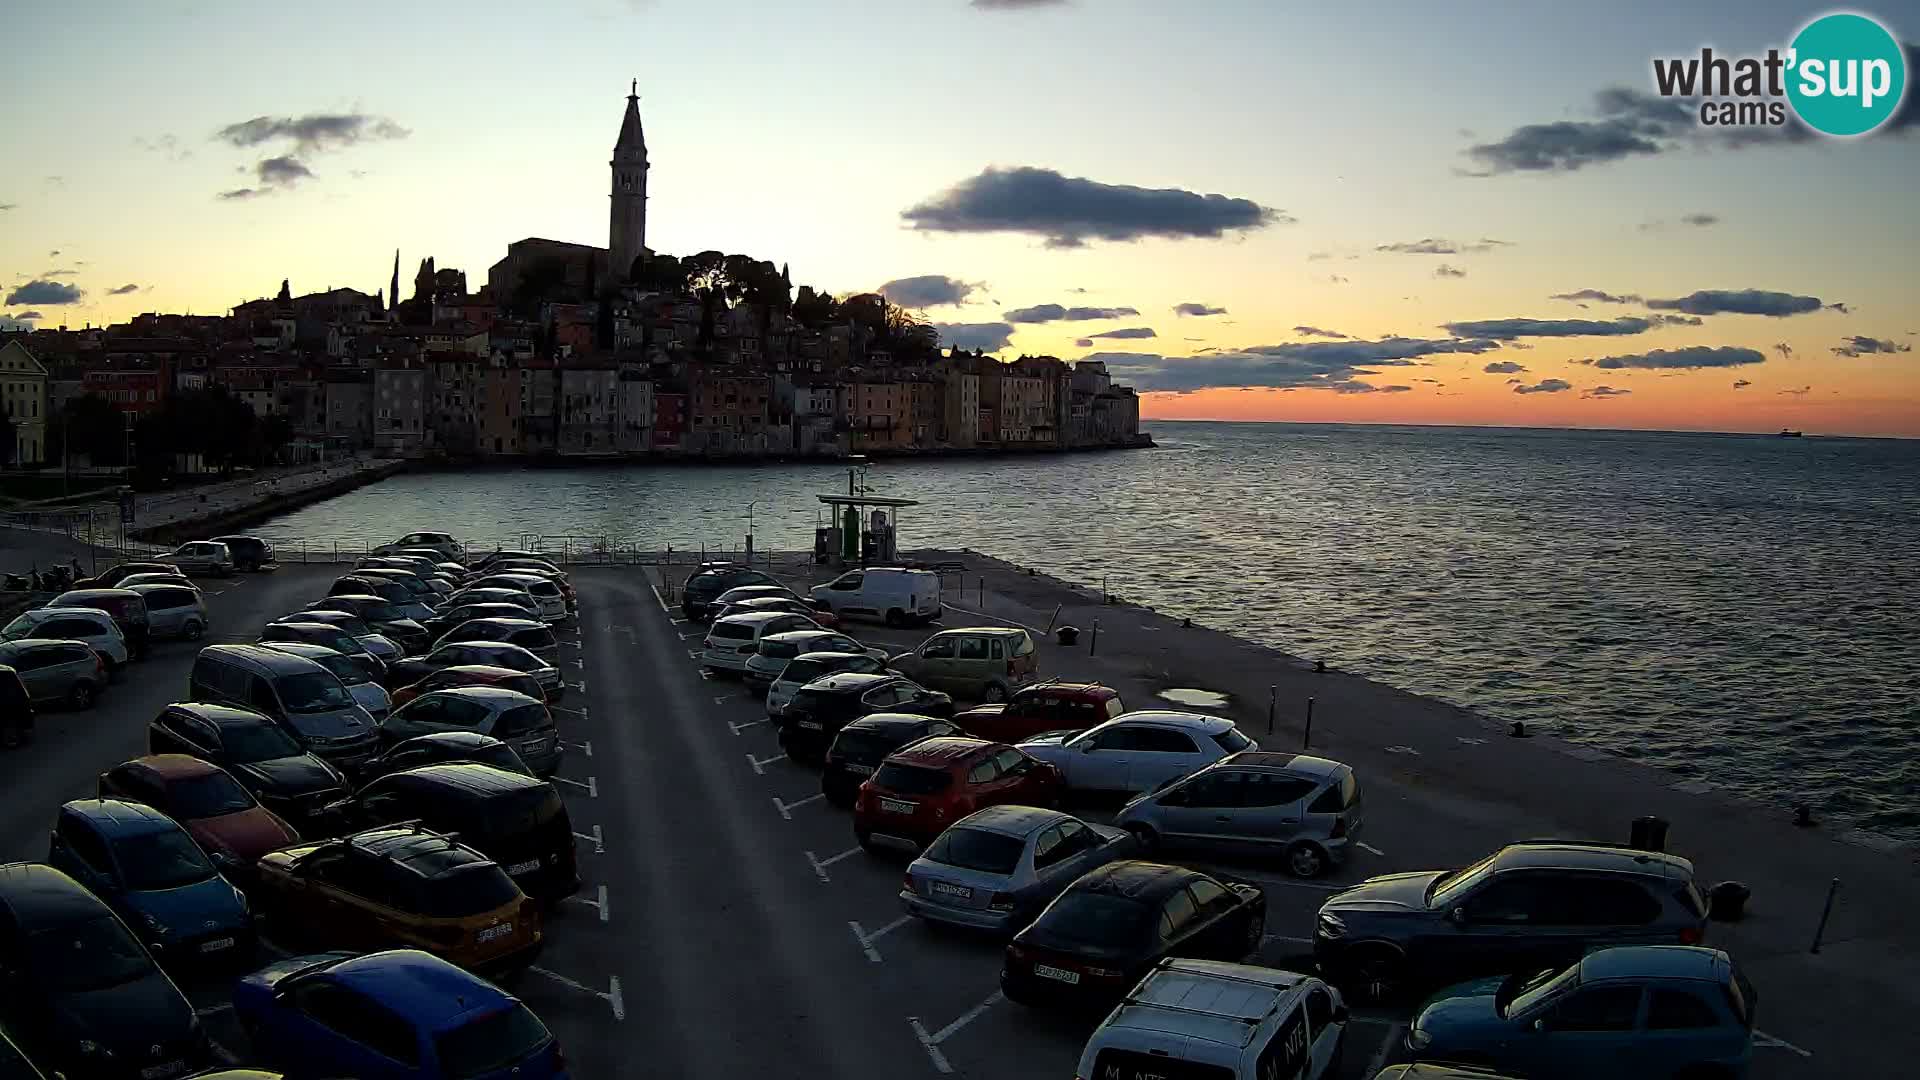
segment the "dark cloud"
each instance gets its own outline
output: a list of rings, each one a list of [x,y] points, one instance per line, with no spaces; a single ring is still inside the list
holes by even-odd
[[[42,279],[35,279],[14,288],[5,299],[7,305],[22,304],[65,305],[78,303],[85,295],[83,290],[71,284]]]
[[[1482,369],[1484,373],[1513,374],[1528,371],[1524,365],[1514,361],[1498,361],[1487,363]]]
[[[29,310],[18,313],[11,317],[21,320],[36,320],[45,318],[42,312],[35,310]]]
[[[107,290],[107,295],[124,295],[138,292],[141,287],[137,284],[130,283],[125,285]]]
[[[261,160],[256,167],[257,176],[263,185],[272,186],[291,186],[303,180],[311,179],[314,175],[308,167],[294,157],[288,156],[279,156]]]
[[[1849,336],[1843,340],[1842,344],[1831,349],[1832,354],[1848,357],[1858,357],[1869,354],[1884,354],[1903,353],[1913,351],[1910,345],[1895,342],[1889,339],[1879,339],[1863,336]]]
[[[1420,357],[1452,353],[1477,354],[1500,348],[1499,343],[1489,340],[1388,338],[1376,340],[1346,340],[1284,343],[1180,357],[1146,353],[1096,352],[1084,358],[1105,361],[1115,377],[1146,391],[1188,392],[1213,387],[1251,386],[1284,389],[1332,389],[1354,382],[1357,377],[1373,374],[1375,368],[1416,366]]]
[[[1444,263],[1435,269],[1434,274],[1435,278],[1463,278],[1468,276],[1467,271]]]
[[[1820,310],[1823,305],[1819,298],[1764,290],[1745,289],[1741,290],[1702,290],[1677,298],[1645,300],[1645,305],[1652,310],[1676,310],[1693,315],[1750,314],[1774,317],[1786,317]]]
[[[1378,386],[1356,381],[1347,381],[1333,384],[1332,388],[1336,393],[1345,394],[1387,393],[1408,392],[1412,390],[1411,386],[1405,385],[1386,385]]]
[[[1837,302],[1825,305],[1826,309],[1835,311],[1844,315],[1851,313],[1850,307],[1845,302]]]
[[[268,193],[266,189],[239,188],[218,192],[216,197],[222,200],[241,200],[250,199]]]
[[[1697,316],[1684,316],[1664,314],[1650,316],[1652,322],[1658,325],[1670,325],[1699,326],[1703,325],[1703,319]]]
[[[1090,348],[1093,344],[1092,340],[1088,338],[1080,338],[1075,341],[1076,347],[1085,348]]]
[[[1050,303],[1007,311],[1004,316],[1006,321],[1016,323],[1045,323],[1057,321],[1088,321],[1109,319],[1139,315],[1138,311],[1131,307],[1069,307]]]
[[[412,133],[391,119],[362,113],[343,114],[309,114],[297,117],[260,116],[223,127],[216,132],[214,138],[242,148],[258,146],[272,141],[285,140],[293,144],[295,154],[303,156],[348,147],[362,142],[404,139]]]
[[[1571,389],[1571,384],[1563,380],[1555,378],[1550,378],[1531,385],[1520,383],[1514,386],[1513,392],[1519,394],[1550,393],[1562,392]]]
[[[10,211],[16,208],[18,204],[12,203],[0,203],[0,212],[5,212]]]
[[[989,352],[997,352],[1006,347],[1014,328],[1011,324],[1003,322],[985,323],[934,323],[940,342],[948,346],[966,349],[979,349]]]
[[[910,308],[920,308],[959,304],[980,287],[977,283],[966,282],[944,275],[921,275],[889,281],[879,287],[879,293],[893,303]]]
[[[1127,241],[1151,237],[1180,238],[1218,238],[1226,234],[1294,220],[1280,212],[1246,199],[1176,189],[1154,189],[1103,183],[1038,167],[990,168],[902,212],[901,217],[919,230],[954,232],[1014,232],[1044,237],[1049,247],[1078,247],[1088,240]]]
[[[1605,385],[1600,385],[1582,392],[1580,396],[1584,398],[1606,398],[1630,395],[1632,390],[1622,388],[1618,389]]]
[[[1198,302],[1184,302],[1175,306],[1174,310],[1177,315],[1185,317],[1203,317],[1226,314],[1228,310],[1223,307],[1217,307]]]
[[[1637,317],[1623,317],[1608,321],[1578,319],[1554,320],[1519,318],[1467,321],[1443,324],[1443,328],[1458,337],[1495,339],[1504,341],[1527,337],[1620,336],[1645,333],[1655,325],[1651,319]]]
[[[1603,369],[1690,369],[1730,367],[1764,363],[1764,354],[1752,348],[1723,346],[1719,347],[1694,346],[1672,350],[1654,350],[1641,354],[1629,354],[1581,360],[1575,362]]]
[[[1411,242],[1399,242],[1377,245],[1375,251],[1390,253],[1424,255],[1444,255],[1487,252],[1496,247],[1511,246],[1511,242],[1485,238],[1476,243],[1457,244],[1452,241],[1431,237]]]
[[[1743,379],[1735,381],[1732,385],[1735,390],[1743,389],[1752,385],[1751,381]]]
[[[1346,277],[1337,274],[1329,276],[1329,283],[1338,285],[1350,283],[1350,279]]]
[[[1093,339],[1149,339],[1157,337],[1156,331],[1149,327],[1132,327],[1119,329],[1088,335]]]
[[[63,268],[57,268],[44,271],[38,276],[42,278],[72,277],[77,275],[78,271],[73,269]]]
[[[61,253],[61,249],[54,249],[49,252],[49,258],[58,257]]]
[[[1317,327],[1304,325],[1296,325],[1293,329],[1295,333],[1300,335],[1344,340],[1349,339],[1350,335]]]
[[[1582,289],[1572,292],[1553,294],[1548,298],[1571,301],[1590,301],[1614,304],[1643,304],[1643,298],[1637,294],[1612,294],[1601,290],[1589,289]]]

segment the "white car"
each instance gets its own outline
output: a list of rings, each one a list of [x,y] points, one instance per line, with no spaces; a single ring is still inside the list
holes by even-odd
[[[526,590],[539,605],[542,619],[550,623],[560,622],[565,619],[568,613],[564,592],[554,580],[546,576],[529,573],[494,573],[475,581],[469,588],[480,587],[498,587],[504,585],[516,585]]]
[[[765,636],[796,630],[818,629],[817,624],[801,615],[776,612],[760,612],[736,615],[716,620],[709,627],[700,661],[702,668],[717,673],[737,674],[744,671],[749,658],[757,652],[758,641]]]
[[[1272,1076],[1296,1080],[1323,1080],[1333,1075],[1350,1014],[1338,991],[1312,976],[1270,968],[1202,960],[1163,958],[1094,1031],[1082,1053],[1075,1075],[1083,1077],[1216,1076],[1223,1080],[1263,1080]]]
[[[843,618],[862,617],[882,621],[891,627],[923,624],[939,617],[942,611],[940,577],[931,571],[881,567],[849,571],[829,582],[812,588],[809,595]]]
[[[748,657],[741,674],[748,687],[764,690],[777,680],[789,662],[800,655],[810,653],[863,653],[884,664],[888,657],[885,650],[868,648],[849,636],[833,631],[813,627],[761,636],[757,641],[756,652]]]
[[[1215,716],[1172,711],[1149,710],[1127,713],[1081,732],[1057,732],[1038,736],[1018,744],[1022,751],[1061,770],[1069,789],[1088,792],[1149,793],[1164,783],[1197,770],[1230,754],[1257,746],[1256,742],[1241,732],[1231,720]]]
[[[110,669],[117,669],[128,662],[129,652],[124,636],[109,613],[101,609],[81,607],[44,607],[26,611],[0,630],[0,640],[12,641],[27,638],[83,641],[95,650]]]
[[[889,671],[883,659],[876,659],[867,653],[834,653],[822,652],[802,654],[787,662],[766,693],[766,709],[768,717],[778,719],[799,690],[812,681],[842,672],[881,674]]]

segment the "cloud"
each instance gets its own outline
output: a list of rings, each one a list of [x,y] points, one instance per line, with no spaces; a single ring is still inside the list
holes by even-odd
[[[138,292],[141,287],[137,284],[130,283],[125,285],[107,290],[107,295],[124,295]]]
[[[1701,213],[1697,212],[1683,215],[1679,220],[1682,224],[1694,227],[1708,227],[1719,223],[1721,219],[1716,215],[1708,213]]]
[[[1526,367],[1519,363],[1511,361],[1488,362],[1482,369],[1484,373],[1513,374],[1527,371]]]
[[[1563,380],[1555,378],[1549,378],[1538,383],[1530,385],[1522,383],[1515,385],[1513,392],[1519,394],[1550,393],[1557,393],[1571,389],[1571,384]]]
[[[0,203],[0,212],[6,212],[17,208],[18,204],[14,203]]]
[[[1293,327],[1294,333],[1304,336],[1310,336],[1345,340],[1351,338],[1347,334],[1307,325],[1298,325]]]
[[[1459,322],[1443,324],[1443,328],[1458,337],[1487,338],[1504,341],[1527,337],[1616,336],[1640,334],[1652,329],[1654,321],[1638,317],[1622,317],[1608,321],[1587,320],[1583,319],[1549,320],[1526,318],[1510,318]]]
[[[1798,388],[1783,389],[1776,392],[1781,395],[1796,396],[1803,396],[1810,392],[1812,388],[1809,384]]]
[[[289,154],[263,159],[257,163],[254,170],[259,183],[259,187],[235,189],[218,193],[218,198],[230,200],[269,195],[292,187],[303,181],[313,178],[315,174],[299,159]]]
[[[1601,290],[1591,289],[1582,289],[1572,292],[1553,294],[1548,298],[1571,301],[1590,301],[1615,304],[1643,304],[1643,298],[1637,294],[1612,294]]]
[[[1850,357],[1858,357],[1868,354],[1887,354],[1911,352],[1913,346],[1894,342],[1889,339],[1879,339],[1862,336],[1850,336],[1842,340],[1842,344],[1829,350],[1835,355]]]
[[[29,310],[15,314],[12,318],[20,320],[36,320],[45,318],[42,312],[35,310]]]
[[[1730,367],[1764,363],[1764,354],[1752,348],[1724,346],[1720,347],[1694,346],[1672,350],[1653,350],[1640,354],[1630,354],[1579,360],[1575,362],[1603,369],[1690,369]]]
[[[1824,306],[1829,310],[1832,310],[1844,315],[1851,314],[1851,310],[1847,303],[1841,302],[1836,302]]]
[[[1329,275],[1329,283],[1338,285],[1350,283],[1350,279],[1344,276],[1336,275]]]
[[[1157,337],[1156,331],[1149,327],[1133,327],[1116,329],[1099,333],[1090,334],[1088,338],[1097,339],[1149,339]]]
[[[1751,381],[1743,379],[1735,381],[1732,385],[1734,390],[1738,390],[1743,389],[1752,385]]]
[[[1110,319],[1138,315],[1138,311],[1131,307],[1067,307],[1057,304],[1049,303],[1008,311],[1003,316],[1006,321],[1016,323],[1044,323],[1058,321],[1086,321]]]
[[[35,279],[13,289],[4,300],[7,305],[22,304],[65,305],[77,303],[84,297],[84,290],[70,284],[42,279]]]
[[[1293,222],[1285,214],[1246,199],[1173,188],[1155,189],[1109,184],[1031,166],[1011,168],[991,167],[900,213],[916,230],[967,233],[1014,232],[1044,237],[1048,247],[1079,247],[1087,240],[1128,241],[1151,237],[1177,238],[1219,238],[1228,233]]]
[[[163,134],[151,139],[136,136],[133,140],[134,145],[144,151],[162,154],[170,161],[181,161],[192,157],[192,151],[182,146],[174,134]]]
[[[1184,317],[1203,317],[1226,314],[1228,310],[1223,307],[1210,306],[1200,302],[1184,302],[1175,306],[1174,310],[1177,315]]]
[[[236,147],[247,148],[282,140],[292,142],[294,154],[302,156],[344,148],[364,142],[404,139],[412,133],[389,118],[362,113],[308,114],[297,117],[274,117],[264,115],[222,127],[213,137]]]
[[[1665,314],[1650,316],[1651,321],[1658,325],[1673,325],[1696,326],[1703,325],[1703,319],[1697,316],[1681,316]]]
[[[878,292],[888,300],[903,307],[918,308],[961,304],[972,293],[980,288],[979,284],[962,281],[945,275],[921,275],[888,281],[879,287]]]
[[[1345,394],[1386,393],[1409,392],[1412,388],[1407,385],[1386,385],[1378,386],[1356,381],[1348,381],[1333,384],[1332,388],[1336,393]]]
[[[1773,317],[1786,317],[1820,310],[1823,305],[1819,298],[1764,290],[1745,289],[1741,290],[1702,290],[1677,298],[1645,300],[1645,305],[1652,310],[1675,310],[1694,315],[1737,314],[1752,314]]]
[[[271,193],[266,189],[240,188],[218,192],[216,197],[222,200],[244,200]]]
[[[1306,261],[1310,262],[1330,260],[1333,256],[1328,252],[1311,252],[1306,257]]]
[[[938,323],[933,325],[941,342],[947,346],[965,349],[978,349],[988,352],[997,352],[1006,347],[1015,328],[1010,324],[1003,322],[985,323]]]
[[[1421,240],[1410,242],[1399,242],[1377,245],[1375,250],[1379,252],[1422,255],[1444,255],[1487,252],[1496,247],[1511,246],[1511,242],[1485,238],[1476,243],[1457,244],[1452,241],[1428,237]]]
[[[1629,389],[1618,389],[1605,385],[1601,385],[1582,392],[1580,396],[1584,398],[1608,398],[1628,395],[1633,392]]]
[[[1435,269],[1434,274],[1435,278],[1463,278],[1468,276],[1466,271],[1444,263]]]
[[[73,269],[62,268],[45,270],[38,276],[42,278],[71,277],[77,275],[78,271]]]
[[[1083,358],[1105,361],[1116,379],[1126,381],[1144,391],[1183,393],[1206,388],[1250,386],[1283,389],[1332,389],[1373,373],[1374,368],[1415,366],[1421,357],[1451,353],[1476,354],[1498,349],[1499,343],[1489,340],[1387,338],[1376,340],[1345,340],[1283,343],[1179,357],[1148,353],[1094,352]]]
[[[1088,338],[1080,338],[1075,341],[1076,347],[1085,348],[1090,348],[1093,344],[1092,340]]]

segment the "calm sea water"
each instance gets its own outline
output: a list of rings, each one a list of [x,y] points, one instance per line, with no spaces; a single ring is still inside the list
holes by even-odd
[[[1617,432],[1160,422],[1158,450],[1078,456],[876,463],[866,481],[880,493],[924,500],[898,524],[902,547],[969,547],[1122,595],[1389,683],[1544,728],[1784,805],[1807,799],[1828,819],[1920,841],[1920,442]],[[657,547],[738,547],[752,511],[760,548],[809,549],[820,492],[845,491],[846,471],[829,465],[533,470],[404,476],[295,513],[262,528],[269,537],[383,541],[425,526],[492,543],[571,533]]]

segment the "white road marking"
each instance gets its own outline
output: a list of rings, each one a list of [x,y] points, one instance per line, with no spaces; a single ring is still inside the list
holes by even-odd
[[[1365,842],[1356,842],[1356,846],[1376,856],[1385,856],[1385,852]]]
[[[597,889],[597,900],[590,900],[574,895],[565,898],[569,901],[596,908],[598,912],[599,921],[606,924],[609,920],[609,900],[607,886],[601,884]]]
[[[936,1033],[929,1034],[919,1017],[909,1017],[909,1023],[937,1071],[945,1074],[953,1072],[952,1066],[938,1048],[940,1044],[976,1019],[995,1004],[1004,1001],[1004,994],[997,992]]]
[[[1401,1022],[1395,1022],[1362,1075],[1373,1076],[1386,1066],[1387,1061],[1401,1041],[1401,1032],[1405,1025]]]
[[[831,879],[827,872],[827,868],[833,864],[857,854],[863,851],[862,847],[857,846],[823,860],[819,859],[813,851],[809,850],[804,853],[817,875],[823,883],[829,883]]]
[[[584,752],[587,757],[593,757],[593,752],[591,741],[581,742],[574,742],[563,740],[567,745],[578,748]]]
[[[594,846],[595,854],[604,854],[604,843],[601,825],[595,824],[592,828],[592,834],[585,834],[577,832],[572,833],[578,839],[591,842]]]
[[[1386,752],[1390,753],[1417,756],[1421,756],[1421,752],[1413,747],[1404,745],[1392,745],[1384,748]]]
[[[756,774],[765,776],[765,766],[772,763],[787,759],[784,753],[764,759],[757,759],[750,753],[746,755]]]
[[[689,633],[679,633],[680,640],[690,640],[696,638],[700,638],[705,637],[699,630]]]
[[[650,584],[650,589],[653,593],[663,612],[668,614],[672,619],[672,610],[660,593],[658,587]]]
[[[1755,1030],[1752,1039],[1755,1046],[1785,1049],[1804,1058],[1809,1058],[1813,1056],[1811,1052],[1798,1047],[1777,1037]]]
[[[1456,741],[1469,745],[1482,745],[1486,743],[1486,739],[1461,736],[1456,736]]]
[[[729,722],[729,726],[736,736],[740,735],[745,729],[769,723],[767,719],[758,720],[743,722]]]
[[[587,682],[583,679],[575,682],[565,684],[568,688],[577,690],[584,693],[588,688]]]
[[[576,658],[566,662],[570,664],[570,665],[582,670],[584,669],[584,661],[580,658]]]
[[[587,791],[590,797],[597,798],[597,777],[590,776],[585,783],[577,781],[555,774],[548,779],[567,784]]]
[[[792,803],[783,802],[779,797],[771,798],[783,819],[791,820],[791,810],[825,798],[825,792],[820,792]]]
[[[1301,888],[1329,892],[1341,892],[1353,887],[1347,884],[1339,884],[1288,877],[1277,877],[1252,873],[1230,868],[1218,868],[1202,864],[1189,864],[1222,880],[1247,882],[1260,885],[1264,888]]]
[[[625,1017],[624,1003],[618,976],[609,979],[609,991],[603,992],[547,969],[530,964],[525,970],[531,973],[539,975],[576,991],[597,997],[608,1003],[616,1019],[622,1021]]]
[[[610,989],[606,999],[616,1020],[625,1020],[624,999],[622,993],[620,981],[617,975],[609,978]]]
[[[911,921],[912,916],[903,915],[871,934],[867,933],[858,921],[848,921],[849,926],[865,954],[871,962],[878,963],[882,962],[882,958],[873,945],[880,938]]]
[[[687,654],[690,659],[698,660],[703,654],[702,650],[687,649]]]

